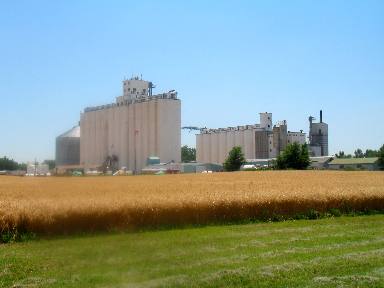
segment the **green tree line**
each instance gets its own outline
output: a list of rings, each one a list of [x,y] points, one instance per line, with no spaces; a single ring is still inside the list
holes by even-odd
[[[193,162],[191,161],[196,161],[196,149],[194,148],[189,147],[186,145],[185,145],[181,147],[181,161],[184,163]]]
[[[19,163],[5,156],[1,158],[0,159],[0,169],[1,171],[6,170],[10,171],[19,170],[26,170],[26,164],[24,163]]]
[[[4,155],[1,159],[0,157],[0,171],[5,171],[3,170],[10,171],[21,170],[26,171],[27,169],[27,164],[25,163],[19,163],[5,156]],[[43,163],[48,165],[50,170],[55,168],[55,160],[44,160]],[[38,162],[35,163],[38,164]]]
[[[345,152],[343,151],[338,151],[340,152],[335,154],[336,158],[363,158],[376,157],[380,157],[382,154],[384,150],[384,145],[379,149],[377,150],[367,149],[364,153],[363,150],[359,148],[354,151],[353,155],[351,154],[345,154]]]

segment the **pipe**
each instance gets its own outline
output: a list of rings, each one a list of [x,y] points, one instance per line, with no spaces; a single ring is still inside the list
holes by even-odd
[[[320,123],[324,122],[322,120],[322,110],[320,110]]]

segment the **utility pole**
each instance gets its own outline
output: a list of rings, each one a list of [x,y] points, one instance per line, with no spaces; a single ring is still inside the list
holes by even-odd
[[[35,157],[34,166],[34,176],[38,175],[37,174],[37,161]]]

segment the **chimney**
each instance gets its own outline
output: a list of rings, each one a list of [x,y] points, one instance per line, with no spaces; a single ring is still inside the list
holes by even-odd
[[[322,110],[320,110],[320,123],[324,122],[322,120]]]

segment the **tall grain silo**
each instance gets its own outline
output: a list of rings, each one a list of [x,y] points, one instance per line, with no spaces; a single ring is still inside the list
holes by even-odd
[[[316,119],[315,118],[311,116],[309,117],[310,127],[309,136],[310,148],[313,152],[313,156],[328,156],[328,124],[323,122],[322,111],[321,109],[320,111],[320,121],[319,123],[315,123],[311,122]]]
[[[80,164],[80,126],[76,126],[56,138],[56,167],[59,169],[72,168],[70,167],[76,166]]]
[[[110,159],[113,159],[113,169],[124,168],[138,174],[146,166],[148,157],[153,156],[159,157],[163,163],[173,162],[177,163],[181,162],[181,102],[175,90],[171,90],[165,93],[153,94],[151,90],[155,87],[152,82],[146,81],[136,77],[123,81],[123,95],[116,97],[116,102],[99,106],[85,108],[80,120],[81,133],[80,150],[80,165],[86,171],[95,169],[100,170],[109,166]]]

